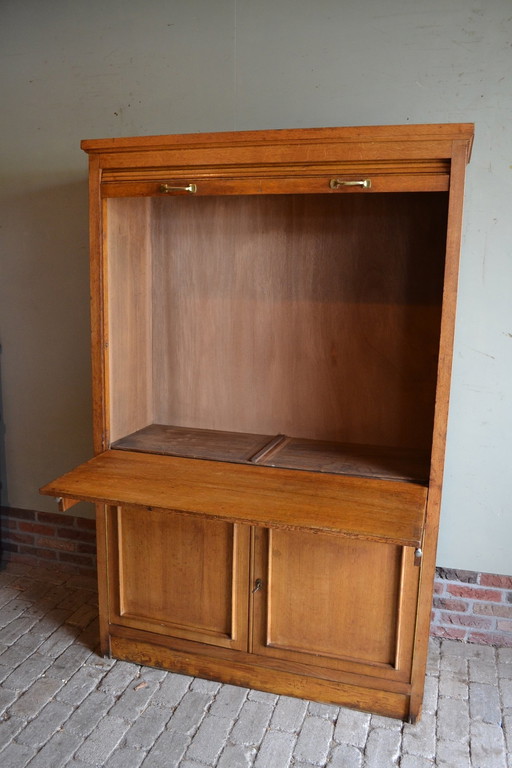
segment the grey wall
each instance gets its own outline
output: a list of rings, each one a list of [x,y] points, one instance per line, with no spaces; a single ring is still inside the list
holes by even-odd
[[[91,455],[90,417],[86,157],[79,149],[80,138],[258,128],[475,121],[476,141],[468,178],[446,478],[438,562],[445,566],[512,574],[511,390],[512,358],[512,138],[510,127],[512,100],[512,5],[510,0],[26,0],[2,0],[0,6],[1,124],[2,185],[1,190],[1,393],[3,408],[2,504],[51,511],[54,503],[39,496],[36,488]]]

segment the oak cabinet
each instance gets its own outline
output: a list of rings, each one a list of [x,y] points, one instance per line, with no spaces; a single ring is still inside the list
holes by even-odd
[[[459,124],[267,131],[93,140],[81,144],[90,157],[91,287],[95,458],[41,489],[59,497],[62,510],[80,498],[97,503],[101,641],[105,654],[243,685],[347,705],[413,720],[421,710],[445,444],[464,177],[472,140],[472,126]]]

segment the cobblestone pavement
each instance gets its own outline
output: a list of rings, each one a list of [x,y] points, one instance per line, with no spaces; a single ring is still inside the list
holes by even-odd
[[[293,768],[430,768],[512,768],[512,650],[464,644],[447,640],[431,642],[424,711],[421,721],[415,726],[342,708],[225,685],[102,658],[93,651],[97,635],[96,591],[90,579],[13,564],[0,572],[0,767],[5,768],[59,768],[63,766],[115,768]]]

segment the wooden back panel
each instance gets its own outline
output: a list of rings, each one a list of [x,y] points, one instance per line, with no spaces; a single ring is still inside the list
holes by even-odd
[[[154,422],[231,431],[292,434],[304,438],[428,448],[431,441],[446,225],[446,194],[422,194],[253,196],[249,197],[160,197],[152,200]]]

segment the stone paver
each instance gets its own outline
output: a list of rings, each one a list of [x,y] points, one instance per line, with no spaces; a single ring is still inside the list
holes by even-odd
[[[0,768],[200,768],[512,768],[512,649],[462,644],[455,641],[431,639],[422,718],[413,725],[385,717],[229,685],[99,657],[95,651],[97,641],[96,594],[91,581],[75,575],[15,566],[0,572]]]

